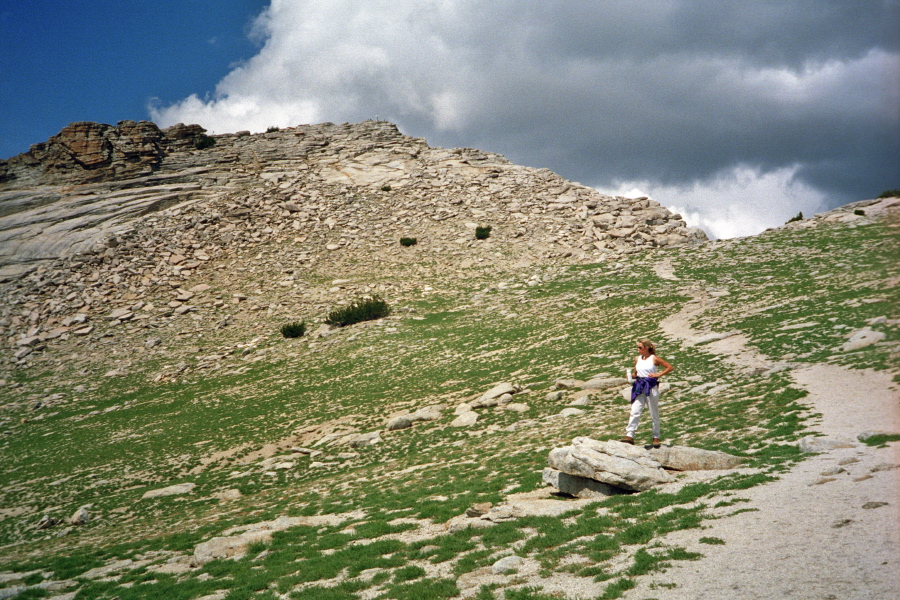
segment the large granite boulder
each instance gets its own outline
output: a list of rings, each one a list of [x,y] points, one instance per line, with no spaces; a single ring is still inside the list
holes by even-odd
[[[594,480],[627,490],[638,491],[646,491],[657,485],[674,481],[674,477],[663,469],[659,462],[650,456],[643,448],[615,441],[599,441],[584,437],[578,437],[573,440],[572,445],[551,450],[548,462],[550,467],[561,472]]]

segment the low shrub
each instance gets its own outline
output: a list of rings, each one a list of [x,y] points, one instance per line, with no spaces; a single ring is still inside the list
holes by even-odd
[[[476,239],[482,240],[487,239],[490,235],[492,228],[491,226],[478,226],[475,231],[475,235]]]
[[[401,236],[400,241],[401,246],[407,247],[412,246],[417,244],[417,238],[402,237]]]
[[[215,139],[205,134],[201,134],[194,139],[194,147],[199,150],[202,150],[211,147],[215,144]]]
[[[900,189],[891,189],[883,191],[877,198],[879,199],[884,198],[900,197]]]
[[[803,215],[801,210],[795,217],[794,217],[788,220],[786,223],[789,223],[799,221],[803,219]]]
[[[306,326],[305,321],[300,322],[294,322],[286,324],[281,327],[281,332],[284,338],[296,338],[301,337],[305,334]]]
[[[392,188],[391,186],[386,184],[387,185],[382,185],[380,189],[385,192],[389,192],[393,189]]]
[[[376,296],[355,299],[349,306],[333,310],[326,316],[325,323],[331,325],[341,327],[369,320],[374,320],[388,316],[390,313],[390,307],[384,300]]]
[[[865,211],[862,209],[855,209],[854,212],[855,215],[861,216],[865,216]]]
[[[271,126],[267,128],[266,133],[276,132],[280,131],[280,128],[276,126]]]

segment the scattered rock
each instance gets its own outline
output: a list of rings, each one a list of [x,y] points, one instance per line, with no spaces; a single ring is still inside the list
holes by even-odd
[[[465,512],[467,517],[480,517],[488,513],[492,507],[492,504],[488,502],[489,503],[482,503],[476,504],[468,508]]]
[[[73,525],[79,526],[88,523],[91,519],[91,513],[87,510],[93,506],[91,505],[86,505],[77,509],[70,519],[69,522]]]
[[[825,453],[838,448],[851,448],[857,445],[851,440],[839,437],[825,437],[807,436],[800,439],[798,443],[801,452],[808,453]]]
[[[885,339],[886,335],[882,332],[875,331],[867,327],[857,331],[852,334],[847,342],[842,345],[840,351],[847,352],[857,350],[870,346]]]
[[[182,483],[155,490],[152,490],[145,492],[141,499],[148,499],[168,496],[186,494],[191,492],[196,487],[196,483]]]
[[[562,410],[559,414],[559,416],[564,417],[571,417],[585,415],[585,411],[577,408],[569,407],[571,408],[566,408]]]
[[[522,565],[525,559],[519,556],[511,555],[502,558],[495,562],[491,566],[491,571],[495,574],[505,574],[517,571]]]
[[[478,422],[479,417],[478,413],[470,410],[461,414],[449,424],[453,427],[468,427],[473,425]]]

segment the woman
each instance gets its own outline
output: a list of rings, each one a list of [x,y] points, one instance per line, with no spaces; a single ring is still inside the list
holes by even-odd
[[[630,418],[626,431],[626,436],[619,441],[634,445],[634,438],[645,405],[649,404],[652,421],[652,428],[653,438],[652,445],[655,449],[660,447],[660,425],[658,409],[659,389],[658,384],[659,378],[673,371],[672,365],[656,355],[655,345],[649,340],[644,339],[636,343],[639,355],[635,360],[635,367],[633,373],[635,379],[632,386]],[[663,367],[662,372],[657,369]]]

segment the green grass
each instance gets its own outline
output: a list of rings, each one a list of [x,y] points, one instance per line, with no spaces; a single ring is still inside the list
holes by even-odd
[[[850,333],[880,315],[896,320],[897,294],[880,283],[897,275],[892,232],[881,223],[851,227],[836,225],[771,233],[708,248],[682,248],[620,257],[625,278],[607,264],[539,268],[502,274],[473,268],[468,279],[426,281],[436,293],[392,299],[393,315],[333,333],[323,340],[284,340],[277,329],[287,318],[275,314],[267,328],[242,334],[241,343],[257,340],[246,355],[217,330],[195,342],[203,354],[223,352],[222,368],[203,370],[193,356],[183,377],[153,384],[152,376],[172,365],[164,354],[137,361],[126,376],[104,378],[105,368],[82,372],[46,366],[14,371],[7,380],[21,384],[0,416],[11,433],[0,438],[0,506],[31,508],[24,516],[0,518],[0,542],[7,550],[0,571],[44,571],[25,580],[30,586],[47,578],[70,579],[116,560],[130,559],[145,566],[125,568],[117,581],[78,580],[78,599],[194,598],[225,588],[231,598],[334,598],[453,598],[460,590],[447,574],[473,576],[510,552],[537,561],[544,577],[560,571],[607,585],[601,598],[620,598],[640,578],[697,555],[664,545],[667,532],[704,527],[711,507],[755,510],[734,493],[771,481],[802,458],[796,445],[813,418],[789,372],[737,374],[705,345],[687,345],[663,335],[658,322],[684,307],[690,287],[725,289],[732,295],[707,305],[692,326],[709,331],[739,330],[769,360],[888,368],[897,329],[884,326],[885,344],[847,353],[835,351]],[[668,494],[658,490],[611,497],[556,517],[524,517],[482,528],[430,534],[408,543],[396,538],[419,530],[415,518],[439,527],[479,502],[502,503],[509,494],[537,489],[549,449],[582,435],[611,440],[621,435],[629,406],[614,389],[598,393],[584,416],[565,420],[555,417],[568,402],[543,399],[555,379],[618,376],[632,359],[635,338],[652,338],[676,369],[661,406],[665,440],[738,454],[756,474],[730,474]],[[270,542],[253,545],[243,559],[214,561],[178,576],[155,574],[149,568],[192,553],[194,546],[233,527],[286,516],[311,516],[354,514],[338,525],[299,526],[274,533]],[[531,389],[514,400],[530,405],[527,413],[479,408],[480,422],[472,429],[451,428],[452,407],[501,381],[512,381]],[[381,443],[355,450],[339,442],[345,434],[383,430],[387,416],[431,404],[447,405],[440,419],[382,435]],[[557,599],[514,572],[501,584],[480,586],[476,598]],[[43,532],[33,528],[43,513],[64,519],[85,503],[99,518],[60,537],[61,525]],[[197,484],[192,494],[141,501],[145,491],[181,482]],[[660,280],[651,267],[663,257],[673,262],[679,281]],[[65,392],[68,400],[47,410],[29,409],[38,398]],[[269,443],[274,463],[291,462],[291,467],[274,471],[260,452]],[[240,489],[241,499],[220,502],[211,496],[226,489]],[[731,384],[712,396],[696,387],[705,382]],[[890,433],[866,441],[878,447],[900,440]],[[291,453],[294,446],[310,447],[322,455]],[[701,544],[722,544],[718,538],[703,537]]]
[[[889,442],[893,442],[900,441],[900,434],[877,434],[871,436],[864,440],[864,443],[869,446],[878,447],[887,447]]]

